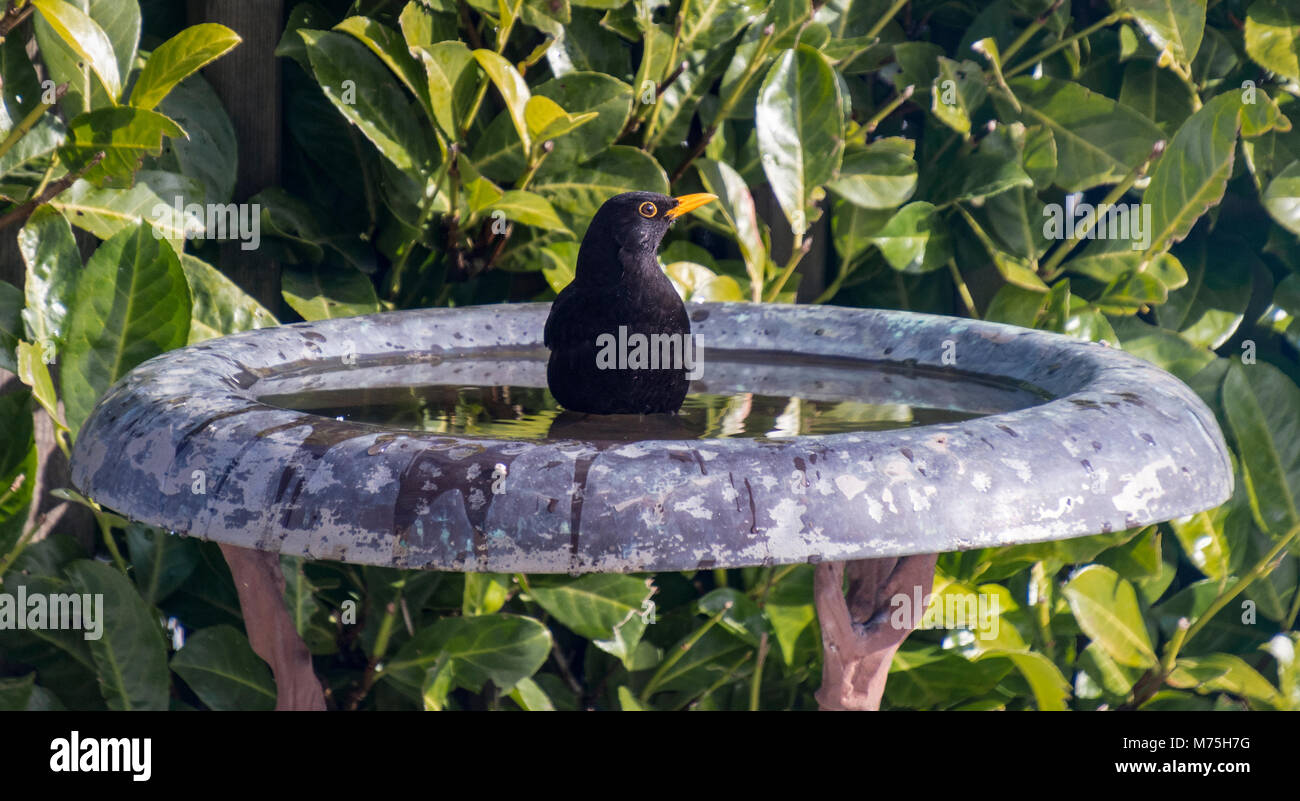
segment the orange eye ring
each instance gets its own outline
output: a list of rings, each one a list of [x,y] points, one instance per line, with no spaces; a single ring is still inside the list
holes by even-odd
[[[642,203],[638,208],[638,212],[644,217],[649,218],[654,218],[657,214],[657,207],[652,203],[647,201]]]

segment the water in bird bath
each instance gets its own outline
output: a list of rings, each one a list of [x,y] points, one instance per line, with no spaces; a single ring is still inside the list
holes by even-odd
[[[951,422],[1028,407],[1047,400],[1049,396],[1034,386],[953,370],[904,364],[793,357],[789,354],[728,352],[725,359],[710,360],[678,415],[588,415],[564,411],[545,387],[544,366],[535,353],[496,358],[470,357],[409,361],[399,370],[392,360],[359,360],[354,366],[284,372],[252,388],[262,403],[321,416],[408,430],[454,435],[533,440],[568,438],[623,441],[712,438],[778,438],[877,430]]]

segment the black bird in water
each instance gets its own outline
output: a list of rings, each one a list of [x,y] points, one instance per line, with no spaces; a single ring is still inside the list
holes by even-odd
[[[674,219],[717,198],[710,194],[693,194],[674,198],[651,192],[622,193],[605,202],[594,216],[580,247],[574,280],[558,294],[545,325],[544,343],[551,351],[547,369],[548,388],[559,403],[570,411],[599,414],[645,414],[677,412],[686,397],[694,355],[689,320],[684,304],[657,261],[657,249]]]

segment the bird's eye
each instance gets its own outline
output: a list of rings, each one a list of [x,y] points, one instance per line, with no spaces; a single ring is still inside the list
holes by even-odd
[[[649,218],[654,218],[657,214],[657,207],[652,202],[643,202],[638,208],[639,213],[644,217]]]

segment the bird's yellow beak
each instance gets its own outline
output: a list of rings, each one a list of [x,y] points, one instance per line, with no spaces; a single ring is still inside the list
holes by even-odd
[[[674,198],[678,205],[665,213],[666,218],[673,220],[700,207],[717,199],[716,195],[708,193],[695,193]]]

